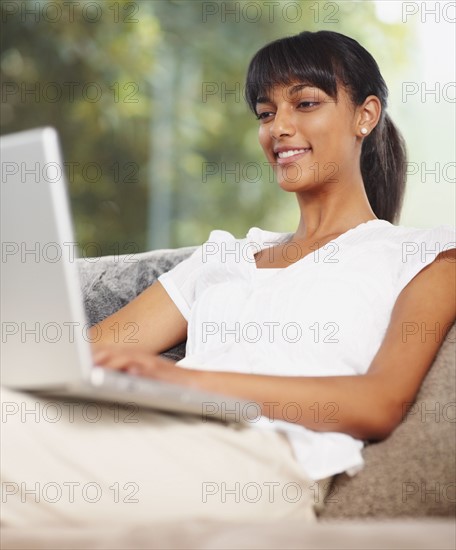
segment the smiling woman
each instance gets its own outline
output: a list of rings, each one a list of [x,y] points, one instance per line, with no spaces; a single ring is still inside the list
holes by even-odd
[[[157,520],[192,518],[249,520],[295,517],[314,522],[317,500],[311,500],[315,484],[344,471],[354,476],[363,466],[363,442],[387,438],[403,419],[404,406],[412,402],[456,316],[456,260],[454,227],[441,226],[426,230],[394,225],[400,212],[405,185],[405,148],[402,138],[387,114],[387,88],[372,56],[353,39],[333,32],[305,32],[270,43],[254,56],[248,68],[246,98],[259,120],[259,140],[283,190],[295,193],[301,217],[295,233],[280,233],[254,227],[241,239],[216,228],[193,254],[166,273],[125,307],[95,326],[94,360],[100,366],[255,401],[264,415],[259,423],[241,428],[180,418],[166,418],[146,411],[140,414],[140,424],[119,427],[107,421],[90,427],[80,418],[71,426],[32,426],[47,441],[59,441],[61,450],[54,468],[60,482],[71,479],[108,485],[108,480],[131,475],[125,464],[134,464],[135,480],[143,490],[143,507],[87,505],[50,507],[12,494],[3,508],[8,522],[13,524],[31,520],[59,521],[63,516],[85,521],[147,519],[149,513]],[[221,500],[209,509],[201,499],[201,488],[209,481],[220,485],[249,482],[301,485],[305,497],[285,504],[269,498]],[[43,457],[27,467],[28,480],[47,478],[47,450],[35,432],[34,453]],[[74,465],[74,440],[81,449],[95,442],[100,434],[104,438],[100,456],[84,455],[80,469]],[[445,326],[439,340],[423,338],[419,330],[404,341],[403,323],[420,327]],[[12,454],[7,450],[2,459],[2,479],[16,485],[21,475]],[[136,322],[138,342],[134,346],[116,342],[110,326],[129,327]],[[187,338],[186,357],[176,364],[157,355]],[[11,439],[26,451],[30,422],[9,427]],[[27,403],[27,397],[9,392],[8,399]],[[166,479],[178,481],[169,492]],[[249,250],[247,254],[232,253],[238,248]],[[292,420],[290,406],[300,412]],[[251,328],[265,328],[252,336]]]

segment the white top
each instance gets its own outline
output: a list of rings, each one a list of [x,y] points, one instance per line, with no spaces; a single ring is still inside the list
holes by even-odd
[[[245,238],[238,239],[225,230],[211,230],[208,240],[196,249],[192,255],[158,278],[189,324],[185,356],[177,365],[188,368],[273,375],[306,376],[358,375],[366,373],[384,337],[396,299],[408,282],[441,252],[456,247],[456,232],[453,226],[443,225],[430,229],[396,226],[385,220],[375,219],[358,225],[285,268],[256,268],[254,253],[289,240],[294,233],[278,233],[251,227]],[[318,480],[344,471],[353,476],[364,464],[361,452],[364,442],[341,432],[320,432],[308,429],[296,423],[297,409],[289,406],[289,422],[262,417],[254,426],[286,432],[298,460],[309,477]],[[291,263],[298,255],[297,244],[286,244],[282,252]],[[318,413],[331,420],[335,407],[321,405]]]

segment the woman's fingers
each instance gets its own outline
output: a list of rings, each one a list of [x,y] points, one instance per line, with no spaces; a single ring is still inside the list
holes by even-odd
[[[153,354],[148,351],[137,346],[128,347],[116,345],[93,349],[93,356],[94,364],[106,368],[130,373],[135,375],[153,378],[162,381],[184,385],[199,387],[201,375],[201,371],[182,368],[176,365],[176,361],[171,360],[162,356]]]
[[[93,360],[96,365],[102,365],[106,362],[109,357],[110,353],[109,350],[105,349],[98,349],[94,351],[93,350],[92,357],[93,355]]]
[[[108,355],[107,355],[101,364],[101,366],[108,368],[120,370],[135,366],[149,367],[153,366],[153,356],[145,353],[136,351],[134,352],[130,352],[119,350]]]
[[[158,378],[166,377],[166,371],[175,366],[175,362],[173,361],[140,349],[127,349],[117,347],[117,349],[113,348],[108,348],[95,351],[93,357],[96,365],[115,370],[127,371],[133,374]]]

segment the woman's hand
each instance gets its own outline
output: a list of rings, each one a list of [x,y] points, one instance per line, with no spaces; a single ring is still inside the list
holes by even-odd
[[[138,346],[134,346],[130,347],[126,346],[113,345],[111,346],[98,347],[93,349],[93,359],[95,365],[110,369],[129,373],[130,374],[152,378],[163,381],[184,385],[198,387],[198,375],[202,372],[197,370],[183,368],[176,366],[177,362],[152,353]]]

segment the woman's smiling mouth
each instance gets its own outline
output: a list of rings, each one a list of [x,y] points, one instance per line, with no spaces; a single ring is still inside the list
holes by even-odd
[[[304,155],[312,150],[311,148],[300,148],[298,149],[286,149],[275,152],[275,156],[277,163],[281,165],[286,164],[291,162],[295,162],[304,156]]]

